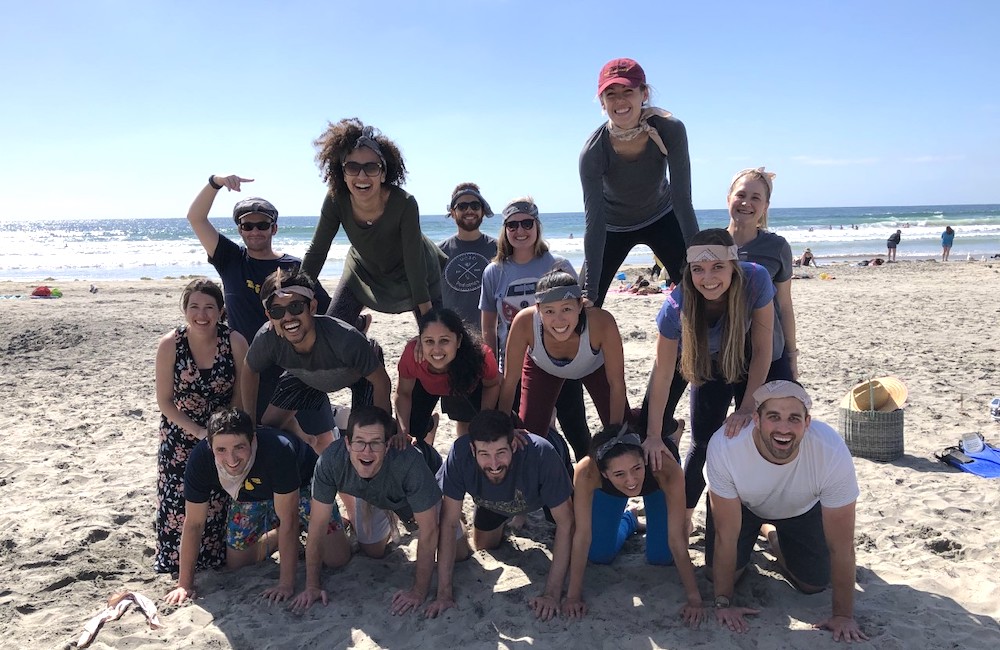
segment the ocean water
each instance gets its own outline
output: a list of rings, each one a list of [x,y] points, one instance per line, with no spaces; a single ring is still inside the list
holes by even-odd
[[[197,274],[215,276],[203,250],[184,218],[156,219],[134,219],[27,221],[0,221],[4,245],[0,260],[0,280],[95,280],[159,278]],[[910,206],[786,209],[771,209],[769,229],[787,238],[796,256],[809,246],[821,262],[885,256],[885,239],[898,228],[903,232],[897,258],[917,260],[940,257],[940,235],[947,224],[956,230],[952,260],[978,259],[1000,253],[1000,205],[946,205],[938,206]],[[583,260],[584,217],[582,213],[542,213],[543,235],[554,253],[569,258],[578,269]],[[280,217],[275,250],[302,257],[310,241],[319,217]],[[349,245],[343,232],[335,240],[321,277],[331,284],[340,274]],[[421,219],[423,232],[437,242],[455,233],[454,222],[445,215],[424,215]],[[727,226],[727,210],[697,210],[701,228]],[[627,260],[627,264],[651,264],[651,251],[643,246],[635,248]],[[218,229],[237,242],[240,237],[231,219],[212,219]],[[483,230],[495,237],[501,227],[499,217],[485,220]]]

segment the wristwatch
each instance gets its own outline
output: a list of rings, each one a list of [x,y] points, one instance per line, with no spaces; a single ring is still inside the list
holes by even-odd
[[[721,595],[715,597],[714,605],[716,609],[723,609],[728,608],[732,605],[729,597]]]

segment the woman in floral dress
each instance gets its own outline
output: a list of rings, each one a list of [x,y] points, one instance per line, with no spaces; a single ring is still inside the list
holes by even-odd
[[[239,407],[238,377],[242,371],[248,345],[244,337],[223,323],[223,292],[217,284],[207,279],[198,279],[189,283],[182,292],[181,303],[186,323],[168,333],[160,340],[156,357],[156,395],[161,414],[159,434],[156,528],[157,544],[154,568],[159,573],[176,572],[178,568],[181,535],[184,519],[184,474],[189,453],[200,440],[206,437],[206,423],[213,410],[230,405]],[[228,498],[222,491],[212,496],[198,560],[198,569],[214,568],[225,562],[225,528]]]

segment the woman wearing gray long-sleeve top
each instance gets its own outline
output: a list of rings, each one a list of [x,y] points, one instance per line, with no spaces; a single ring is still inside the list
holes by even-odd
[[[649,90],[642,67],[632,59],[614,59],[604,66],[599,76],[598,95],[609,120],[592,134],[581,153],[579,164],[586,218],[585,247],[586,268],[585,287],[588,296],[598,307],[602,304],[613,277],[629,252],[637,244],[647,244],[664,264],[671,281],[679,284],[685,259],[686,243],[699,229],[691,198],[690,161],[684,124],[661,109],[643,106],[649,101]]]

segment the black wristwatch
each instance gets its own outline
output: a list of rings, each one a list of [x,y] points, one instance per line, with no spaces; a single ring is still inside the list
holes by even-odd
[[[714,605],[716,609],[723,609],[728,608],[732,605],[729,597],[721,595],[715,597]]]

